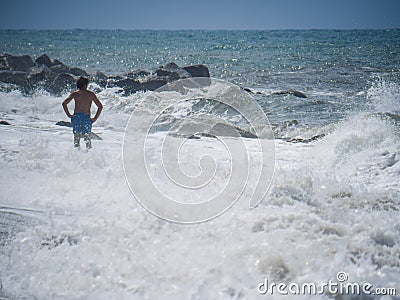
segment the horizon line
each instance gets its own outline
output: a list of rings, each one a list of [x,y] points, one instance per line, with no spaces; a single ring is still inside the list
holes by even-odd
[[[262,29],[257,28],[241,29],[203,29],[199,28],[185,29],[157,29],[143,28],[129,29],[113,28],[115,29],[107,28],[82,28],[78,27],[76,28],[0,28],[0,30],[11,31],[70,31],[89,30],[112,31],[321,31],[325,30],[334,31],[349,31],[356,30],[360,31],[371,30],[377,31],[396,30],[400,30],[400,27],[376,28],[284,28]]]

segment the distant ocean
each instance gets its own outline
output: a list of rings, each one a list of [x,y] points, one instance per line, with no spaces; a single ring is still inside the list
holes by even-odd
[[[272,125],[275,137],[276,169],[270,191],[259,207],[251,212],[246,207],[236,206],[214,221],[194,226],[176,225],[157,219],[136,204],[126,184],[122,164],[121,149],[124,129],[139,95],[124,96],[112,89],[100,89],[97,94],[106,108],[93,130],[104,140],[94,142],[93,151],[77,156],[72,146],[70,129],[54,126],[55,121],[66,120],[60,103],[64,99],[40,91],[27,96],[16,90],[1,90],[0,95],[0,119],[12,124],[0,127],[0,296],[11,299],[259,299],[257,285],[267,277],[276,282],[322,282],[335,279],[338,272],[348,272],[350,282],[369,282],[378,287],[394,287],[400,293],[400,30],[302,30],[242,31],[60,30],[54,31],[0,30],[0,53],[37,57],[44,53],[69,65],[91,72],[100,71],[108,75],[124,74],[137,69],[153,70],[170,62],[183,66],[205,64],[213,77],[251,89]],[[282,91],[300,91],[308,97],[301,98],[288,94],[275,94]]]

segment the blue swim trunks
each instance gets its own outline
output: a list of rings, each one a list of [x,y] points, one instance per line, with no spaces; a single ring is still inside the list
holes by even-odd
[[[90,118],[90,115],[85,113],[75,113],[71,119],[71,121],[73,129],[73,133],[75,134],[79,132],[82,134],[87,134],[91,133],[92,126],[92,122]]]

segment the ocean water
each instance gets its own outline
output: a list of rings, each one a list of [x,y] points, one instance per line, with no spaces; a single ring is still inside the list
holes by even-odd
[[[249,195],[245,192],[234,206],[215,220],[195,225],[180,225],[164,221],[150,214],[135,201],[125,178],[122,151],[125,128],[132,113],[146,93],[124,96],[115,89],[102,89],[92,84],[104,106],[104,111],[92,130],[103,139],[93,141],[93,149],[88,153],[73,149],[71,128],[55,126],[55,122],[66,119],[60,103],[67,95],[58,98],[40,90],[30,97],[17,90],[0,91],[0,118],[12,126],[0,126],[0,192],[0,296],[9,299],[244,299],[281,298],[279,294],[261,296],[256,287],[266,278],[275,283],[322,283],[337,279],[338,272],[348,273],[348,282],[371,283],[374,287],[397,288],[397,296],[387,296],[383,299],[399,299],[400,288],[400,30],[329,31],[325,30],[295,31],[112,31],[90,30],[55,31],[17,31],[1,30],[0,35],[0,52],[38,56],[44,53],[69,65],[83,68],[89,72],[101,71],[107,74],[123,74],[136,69],[153,70],[172,61],[181,66],[200,63],[208,66],[212,77],[259,92],[253,96],[269,119],[274,133],[275,162],[274,175],[269,191],[257,208],[249,211],[247,203]],[[195,174],[204,148],[217,149],[211,139],[188,141],[186,150],[179,153],[183,168],[190,174]],[[197,104],[175,105],[171,99],[173,112],[178,118],[199,111]],[[216,189],[230,178],[223,172],[217,172],[211,189]],[[149,141],[150,153],[158,151],[159,132],[153,132]],[[292,90],[304,92],[308,98],[273,93]],[[353,296],[342,294],[343,299],[372,299],[377,296]],[[240,116],[230,112],[227,120],[240,123]],[[258,150],[249,145],[249,159],[257,157]],[[218,151],[213,154],[224,165],[228,160]],[[153,170],[156,181],[163,184],[157,165]],[[322,299],[336,298],[331,293],[315,296]],[[162,187],[165,192],[176,193],[166,185]],[[260,183],[250,181],[248,186],[253,187]]]

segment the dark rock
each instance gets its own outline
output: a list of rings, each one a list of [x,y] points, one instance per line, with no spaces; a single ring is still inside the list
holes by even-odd
[[[45,54],[44,54],[40,56],[34,61],[39,65],[44,65],[48,67],[51,67],[53,65],[51,60],[49,56]]]
[[[45,54],[43,54],[34,61],[39,65],[44,65],[49,68],[53,66],[63,64],[60,61],[52,59],[47,55]]]
[[[27,55],[19,56],[14,56],[10,55],[5,57],[6,62],[8,67],[10,70],[19,71],[23,71],[27,72],[30,68],[34,66],[34,63],[31,57]]]
[[[189,136],[186,136],[187,139],[199,140],[200,139],[203,137],[210,138],[216,138],[218,137],[214,135],[209,133],[201,132],[203,133],[196,133]],[[179,137],[181,136],[176,136]]]
[[[241,89],[242,89],[248,93],[251,94],[258,94],[259,95],[263,93],[259,92],[255,92],[248,88],[243,88],[242,86]]]
[[[20,71],[1,70],[0,73],[0,82],[2,82],[8,84],[12,84],[16,85],[25,93],[29,93],[30,89],[30,85],[28,81],[27,80],[27,76],[26,72]]]
[[[136,70],[138,71],[133,71],[126,74],[127,77],[130,78],[131,78],[135,79],[141,77],[149,76],[151,73],[145,70]]]
[[[51,58],[46,54],[41,55],[33,62],[31,57],[27,55],[21,56],[14,56],[7,54],[0,55],[0,81],[9,84],[15,84],[24,91],[29,93],[42,86],[51,93],[59,95],[65,90],[75,88],[76,81],[80,76],[89,77],[91,76],[83,69],[68,66],[57,60]],[[153,74],[145,70],[139,70],[128,73],[126,77],[114,76],[109,77],[99,71],[91,77],[91,80],[99,85],[99,88],[114,87],[121,87],[126,94],[131,94],[140,91],[153,91],[158,89],[166,84],[183,78],[202,77],[209,77],[210,75],[207,67],[203,65],[197,65],[181,68],[176,64],[172,62],[156,70]],[[193,85],[197,87],[210,84],[210,82],[200,84],[196,82],[192,84],[188,82],[188,89]]]
[[[133,79],[121,79],[116,82],[115,85],[124,89],[125,93],[128,94],[134,93],[143,89],[140,82]]]
[[[71,68],[69,72],[70,74],[81,77],[81,76],[86,77],[88,77],[88,73],[85,71],[79,68],[78,68],[74,67],[76,68]]]
[[[109,78],[103,73],[98,71],[94,74],[93,79],[96,80],[106,80]]]
[[[201,133],[200,135],[204,137],[213,138],[217,138],[215,135],[207,133]]]
[[[0,120],[0,125],[12,125],[6,121],[2,120],[1,122]]]
[[[159,78],[148,80],[150,81],[142,82],[142,83],[136,80],[128,78],[124,79],[122,79],[115,82],[115,85],[124,89],[125,94],[130,94],[135,93],[139,91],[154,91],[161,87],[169,82],[165,79]]]
[[[105,88],[107,87],[107,83],[108,77],[104,73],[97,71],[91,78],[92,81],[97,83],[100,87]]]
[[[190,136],[189,135],[188,139],[200,139],[202,138],[198,135],[194,134]]]
[[[297,97],[303,98],[307,98],[307,97],[304,93],[296,91],[292,91],[292,95],[293,95]]]
[[[53,72],[57,74],[66,73],[71,73],[71,69],[67,66],[63,64],[58,64],[53,66],[52,67],[51,65],[50,70]]]
[[[286,140],[289,142],[298,143],[308,143],[321,139],[327,135],[325,134],[321,134],[314,136],[310,138],[305,139],[301,138],[294,138]]]
[[[55,125],[68,127],[72,127],[72,125],[70,121],[58,121]]]
[[[281,91],[279,92],[275,92],[271,94],[274,95],[285,95],[289,94],[300,98],[307,98],[307,97],[304,93],[297,91]]]
[[[28,81],[32,84],[36,84],[40,82],[44,82],[50,78],[55,78],[56,74],[51,71],[48,67],[44,65],[39,65],[41,66],[36,66],[30,69],[27,75],[27,77]]]
[[[198,64],[200,65],[194,65],[183,67],[182,69],[186,71],[193,77],[210,77],[209,69],[204,65]]]
[[[169,70],[162,69],[158,69],[155,71],[155,75],[158,77],[162,77],[166,78],[170,81],[178,80],[181,77],[176,72]]]
[[[0,81],[5,83],[9,83],[16,84],[25,80],[26,81],[27,76],[26,72],[20,71],[2,70],[0,72]]]
[[[168,84],[162,87],[160,91],[172,91],[177,92],[182,94],[186,94],[190,89],[200,88],[208,86],[211,84],[211,78],[204,77],[200,77],[194,78],[191,77],[184,80],[180,80],[179,82],[168,82]]]
[[[50,91],[51,92],[57,95],[59,95],[63,92],[67,90],[71,90],[75,87],[77,79],[73,75],[65,73],[62,73],[58,75],[57,76],[49,87]]]
[[[180,69],[180,68],[176,63],[172,62],[169,63],[163,67],[164,69],[169,70],[173,70]]]
[[[244,130],[238,127],[223,123],[217,123],[211,128],[210,133],[211,135],[220,136],[237,137],[252,138],[256,138],[258,137],[254,134],[246,130]]]
[[[154,91],[163,86],[166,84],[167,84],[167,80],[163,79],[154,79],[147,82],[142,83],[142,89],[145,91],[149,90],[150,91]]]
[[[118,75],[114,75],[116,76],[109,76],[107,79],[111,81],[119,81],[125,79],[127,79],[123,77]]]
[[[136,73],[136,75],[142,77],[151,75],[150,74],[150,72],[145,70],[138,70]]]
[[[167,65],[156,70],[155,74],[159,77],[166,77],[170,81],[186,78],[192,77],[190,73],[187,71],[179,67],[177,64],[173,63],[168,63]]]

